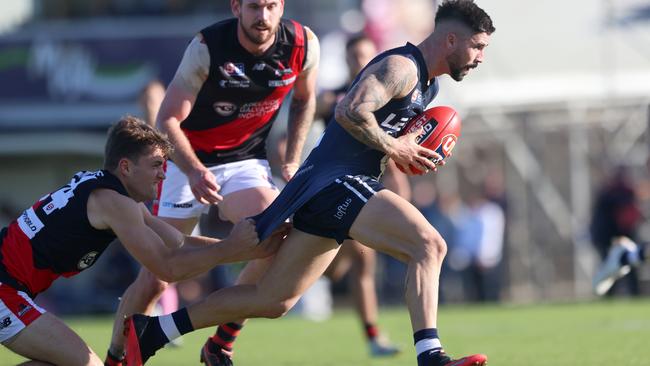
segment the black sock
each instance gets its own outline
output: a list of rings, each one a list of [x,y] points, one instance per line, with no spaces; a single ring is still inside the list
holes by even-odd
[[[171,314],[173,318],[175,324],[178,330],[181,335],[188,333],[194,330],[190,320],[189,315],[187,308],[183,308]]]
[[[161,348],[167,343],[176,338],[193,330],[186,307],[171,314],[155,317],[148,317],[141,315],[134,317],[134,323],[137,322],[136,329],[142,335],[139,337],[141,352],[143,359],[147,359],[153,355],[157,350]]]
[[[139,334],[139,341],[140,351],[143,362],[153,356],[157,350],[161,348],[170,341],[165,334],[162,328],[158,317],[150,317],[142,315],[138,317],[134,316],[133,321],[136,328],[136,333]]]

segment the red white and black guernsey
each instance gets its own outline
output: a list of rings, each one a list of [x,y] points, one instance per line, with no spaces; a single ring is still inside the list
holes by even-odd
[[[307,32],[304,26],[292,20],[282,20],[279,25],[274,44],[261,56],[254,56],[242,47],[237,38],[238,19],[229,19],[210,26],[200,31],[209,51],[210,65],[208,77],[200,89],[195,103],[188,117],[181,123],[181,127],[198,157],[204,165],[211,166],[253,158],[266,159],[265,142],[283,101],[292,88],[298,75],[303,69],[307,48]]]
[[[112,230],[99,230],[92,227],[88,219],[87,210],[88,198],[92,191],[102,188],[114,190],[123,195],[128,195],[126,190],[117,177],[105,170],[91,172],[85,171],[77,173],[67,185],[43,197],[0,232],[0,283],[8,285],[33,297],[47,289],[59,276],[70,277],[91,266],[116,237]]]

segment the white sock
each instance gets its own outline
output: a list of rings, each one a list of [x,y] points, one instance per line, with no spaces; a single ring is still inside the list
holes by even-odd
[[[160,326],[168,340],[171,341],[181,336],[181,335],[177,327],[171,314],[166,314],[168,315],[163,315],[158,317],[158,319]]]
[[[423,339],[419,341],[415,344],[416,352],[416,356],[419,356],[421,353],[436,349],[441,350],[442,346],[440,340],[437,338],[426,338],[428,339]]]

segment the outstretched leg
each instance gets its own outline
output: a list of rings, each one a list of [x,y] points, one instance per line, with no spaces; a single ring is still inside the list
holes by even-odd
[[[393,192],[382,190],[373,196],[361,210],[350,230],[350,236],[374,249],[385,252],[407,263],[408,267],[406,283],[406,300],[411,320],[419,366],[436,366],[450,364],[451,360],[445,355],[437,333],[437,319],[439,278],[442,262],[446,254],[446,244],[438,232],[433,228],[416,208]],[[483,365],[486,361],[485,356],[475,355],[465,359],[457,360],[455,365]]]
[[[149,318],[137,317],[138,324],[134,324],[133,318],[128,319],[136,326],[129,335],[127,358],[129,366],[139,365],[170,340],[189,331],[225,323],[236,319],[265,317],[276,318],[285,314],[293,307],[300,297],[322,274],[338,252],[339,246],[334,240],[316,236],[293,229],[279,250],[269,269],[256,285],[239,285],[218,290],[201,301],[170,315]]]

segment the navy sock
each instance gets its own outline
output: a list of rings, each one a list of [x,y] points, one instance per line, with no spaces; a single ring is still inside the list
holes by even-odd
[[[138,327],[142,330],[139,340],[140,349],[143,361],[154,355],[157,350],[161,348],[170,341],[161,327],[158,317],[146,317],[146,325]]]
[[[171,314],[173,319],[176,326],[178,330],[181,335],[188,333],[194,330],[189,317],[189,314],[186,308],[183,308]]]
[[[183,308],[171,314],[149,318],[146,326],[140,338],[140,344],[143,356],[148,354],[153,355],[155,351],[161,348],[167,343],[189,332],[193,331],[193,327],[191,323],[187,309]]]
[[[438,360],[440,352],[442,351],[442,347],[438,337],[437,328],[425,328],[414,333],[414,341],[417,356],[418,366],[429,366],[440,363]]]

